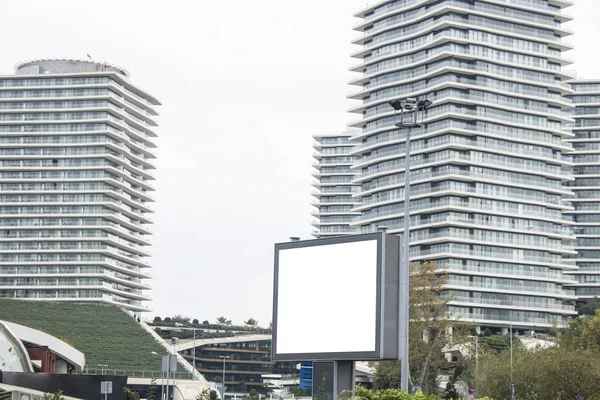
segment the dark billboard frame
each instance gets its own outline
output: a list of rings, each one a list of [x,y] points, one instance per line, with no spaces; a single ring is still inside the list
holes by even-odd
[[[399,322],[399,289],[400,241],[398,236],[378,232],[373,233],[300,241],[295,241],[275,244],[274,266],[272,356],[273,361],[305,361],[362,360],[366,361],[377,360],[397,360],[399,353]],[[366,241],[377,241],[376,304],[375,351],[351,352],[295,353],[279,353],[277,349],[278,339],[278,308],[279,286],[279,253],[283,250],[361,242]],[[318,327],[302,325],[297,329],[318,329]]]

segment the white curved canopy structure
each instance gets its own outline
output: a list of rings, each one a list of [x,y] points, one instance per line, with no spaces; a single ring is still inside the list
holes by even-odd
[[[34,372],[26,348],[7,324],[0,320],[0,371],[21,372]]]
[[[27,352],[22,342],[38,346],[47,346],[52,353],[74,366],[77,371],[80,373],[85,365],[85,358],[84,354],[60,339],[38,330],[21,325],[4,321],[0,321],[0,327],[5,327],[8,332],[12,332],[14,338],[16,338],[24,352],[26,356]],[[31,362],[27,356],[28,364],[31,367]],[[0,354],[2,349],[0,346]]]

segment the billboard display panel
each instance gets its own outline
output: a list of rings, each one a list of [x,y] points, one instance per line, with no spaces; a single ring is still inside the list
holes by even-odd
[[[377,233],[372,234],[283,243],[275,245],[275,268],[273,338],[273,358],[277,360],[307,360],[380,359],[385,357],[383,349],[397,348],[397,344],[386,343],[397,334],[397,313],[391,316],[392,320],[385,324],[382,308],[390,313],[397,309],[397,290],[398,238]],[[390,289],[396,293],[389,294]]]

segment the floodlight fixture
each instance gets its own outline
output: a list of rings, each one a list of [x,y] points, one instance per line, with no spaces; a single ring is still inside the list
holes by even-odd
[[[395,100],[389,103],[389,105],[396,111],[398,111],[402,109],[403,108],[403,104],[402,101],[398,100]]]

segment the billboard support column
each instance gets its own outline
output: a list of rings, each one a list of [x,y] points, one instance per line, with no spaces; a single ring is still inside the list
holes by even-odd
[[[354,397],[355,391],[355,365],[354,361],[343,360],[343,361],[334,361],[334,373],[335,371],[334,380],[334,400],[338,398],[342,399],[347,398]]]
[[[333,400],[346,399],[354,396],[355,390],[355,361],[343,360],[333,361],[314,362],[313,367],[313,400]]]

